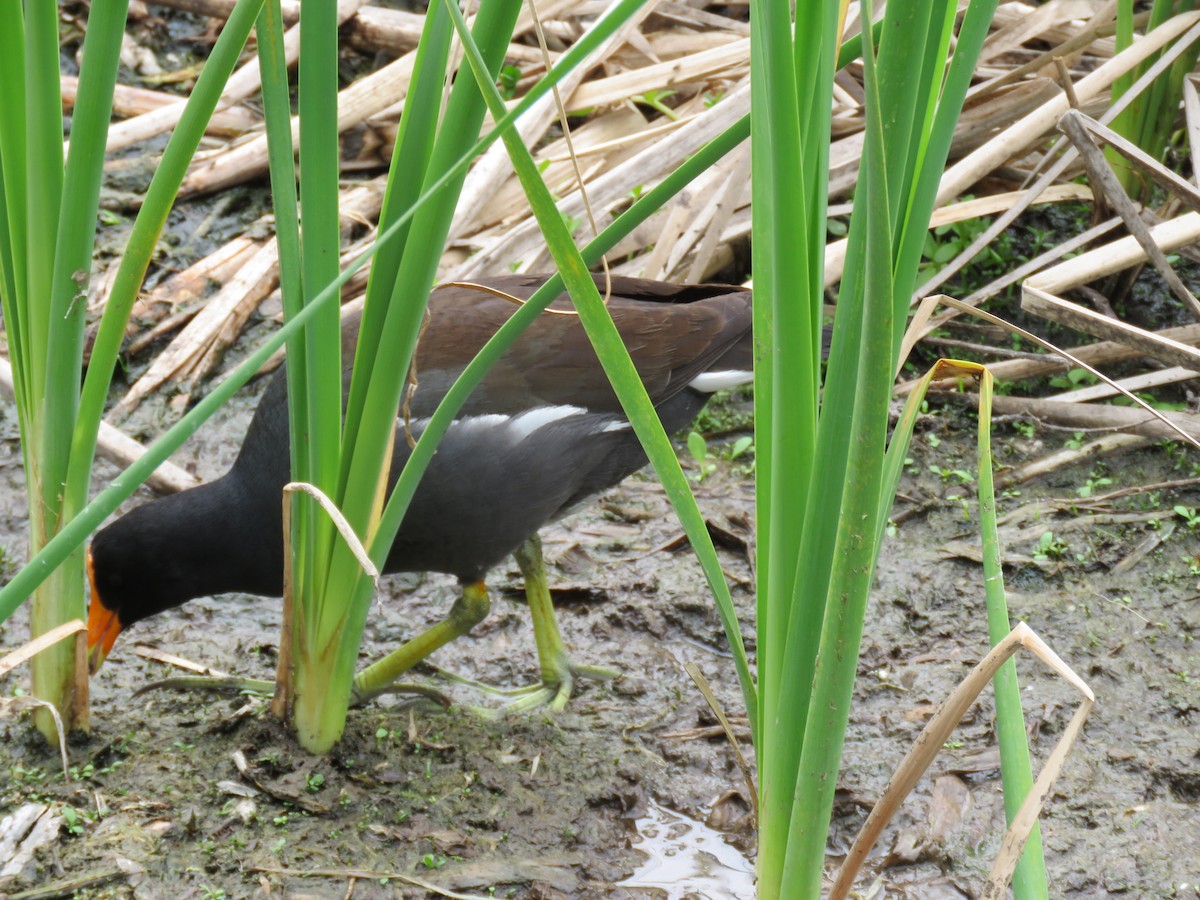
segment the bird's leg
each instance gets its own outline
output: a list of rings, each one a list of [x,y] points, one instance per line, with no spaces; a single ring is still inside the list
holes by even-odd
[[[555,711],[562,711],[571,696],[575,679],[611,680],[620,673],[605,667],[577,664],[570,659],[561,636],[547,582],[540,538],[536,533],[518,548],[514,555],[524,579],[526,597],[530,608],[539,660],[542,683],[526,690],[526,695],[511,703],[508,709],[523,709],[546,705]]]
[[[462,593],[454,604],[446,618],[368,667],[355,677],[351,694],[351,705],[362,705],[374,698],[393,689],[396,679],[437,649],[464,634],[486,617],[490,609],[490,601],[485,583],[481,580],[463,586]]]

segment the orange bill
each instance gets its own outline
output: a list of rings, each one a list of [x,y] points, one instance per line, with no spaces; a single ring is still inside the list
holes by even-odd
[[[89,581],[92,584],[88,623],[88,656],[90,673],[95,675],[110,652],[122,628],[117,613],[104,606],[95,587],[91,556],[89,551],[87,562]]]

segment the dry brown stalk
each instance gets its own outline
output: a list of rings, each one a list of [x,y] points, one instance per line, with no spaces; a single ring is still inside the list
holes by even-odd
[[[274,240],[256,242],[254,252],[206,303],[166,350],[159,354],[148,369],[113,409],[111,415],[120,418],[128,415],[146,396],[171,380],[194,384],[213,371],[228,348],[237,338],[244,324],[260,303],[272,293],[278,281],[278,251]],[[383,179],[375,179],[346,191],[341,202],[341,214],[344,225],[348,227],[376,218],[382,203],[384,184]],[[174,400],[175,404],[185,404],[190,398],[190,387]]]
[[[506,150],[501,142],[496,142],[473,167],[466,180],[450,231],[451,241],[501,222],[513,215],[528,215],[528,209],[523,190],[515,178]],[[643,129],[647,126],[644,117],[635,110],[621,109],[599,117],[572,132],[577,149],[598,145]],[[546,94],[517,124],[518,133],[529,148],[536,147],[558,115],[553,94]],[[600,46],[593,55],[594,62],[603,63],[628,36],[635,33],[646,17],[657,8],[657,2],[649,2],[611,37]],[[582,82],[590,66],[579,66],[565,77],[560,85],[560,96],[570,96]],[[572,175],[569,156],[559,164],[552,163],[543,174],[549,184]],[[565,152],[565,141],[560,139],[537,154],[540,161]],[[604,164],[609,167],[632,151],[607,154]],[[504,186],[496,187],[505,178]]]
[[[1055,322],[1101,338],[1126,344],[1142,355],[1149,356],[1167,364],[1200,369],[1200,350],[1123,322],[1052,295],[1031,285],[1032,279],[1026,282],[1023,291],[1022,308]]]
[[[123,469],[147,452],[145,446],[123,432],[105,422],[101,422],[97,442],[97,455]],[[198,478],[172,463],[164,461],[147,480],[147,484],[161,493],[170,493],[196,486],[199,482]],[[11,403],[13,396],[12,370],[8,359],[0,356],[0,394]],[[85,664],[82,671],[88,671]]]
[[[113,114],[123,117],[134,117],[176,103],[180,100],[179,95],[153,90],[117,84],[114,91]],[[244,106],[236,105],[215,112],[207,127],[206,134],[219,137],[235,137],[260,124],[260,116]],[[61,81],[64,110],[73,109],[78,86],[78,77],[70,75],[62,75]]]
[[[653,183],[669,172],[708,141],[722,132],[748,111],[749,85],[745,84],[663,140],[643,150],[620,165],[605,172],[588,185],[588,194],[597,213],[599,227],[603,228],[611,221],[613,207],[627,200],[631,192],[640,186]],[[549,264],[540,231],[531,216],[519,225],[510,229],[453,273],[453,280],[473,280],[484,274],[508,268],[510,263],[518,263],[520,271],[540,271]],[[558,206],[564,215],[582,220],[583,208],[578,191],[563,200]]]
[[[1049,134],[1069,105],[1065,94],[1060,94],[989,140],[977,150],[947,170],[942,180],[938,195],[938,206],[961,194],[982,178],[1014,157],[1019,157]],[[1138,40],[1131,46],[1076,83],[1075,91],[1080,101],[1086,103],[1110,87],[1115,80],[1176,39],[1200,22],[1200,13],[1188,13],[1174,17]]]
[[[998,396],[993,399],[994,414],[1026,416],[1052,425],[1081,431],[1107,430],[1148,437],[1157,440],[1180,440],[1180,431],[1193,441],[1200,440],[1200,424],[1194,415],[1159,410],[1157,416],[1135,407],[1072,403],[1015,396]],[[964,403],[972,407],[977,406],[977,395],[973,393],[939,392],[938,396],[948,401]],[[1164,424],[1163,418],[1167,419],[1172,425]]]

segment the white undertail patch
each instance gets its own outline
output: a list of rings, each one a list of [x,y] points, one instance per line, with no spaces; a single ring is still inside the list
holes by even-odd
[[[701,373],[688,384],[691,388],[702,393],[710,393],[731,388],[750,383],[753,379],[753,372],[744,370],[727,370]]]

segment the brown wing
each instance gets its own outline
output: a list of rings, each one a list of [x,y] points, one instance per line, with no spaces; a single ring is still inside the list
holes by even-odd
[[[724,368],[747,365],[751,316],[750,293],[728,285],[678,285],[614,276],[608,308],[655,405],[677,394],[696,376],[728,356],[738,358]],[[463,414],[510,413],[542,405],[577,405],[596,411],[619,411],[618,403],[577,315],[541,314],[489,373],[466,405]],[[428,415],[475,353],[517,309],[512,301],[470,288],[451,286],[437,289],[430,303],[431,319],[416,353],[419,387],[413,405],[414,416]],[[505,276],[487,280],[489,286],[522,299],[530,297],[546,276]],[[570,300],[565,295],[554,302],[554,308],[571,310]],[[604,290],[603,276],[596,276],[597,288]]]

